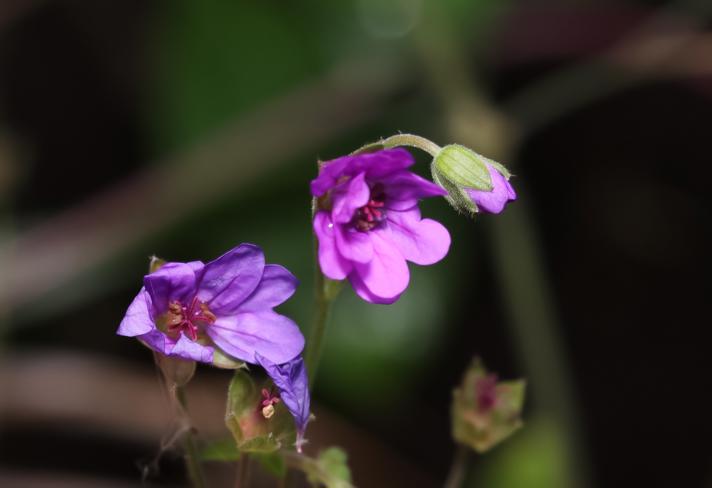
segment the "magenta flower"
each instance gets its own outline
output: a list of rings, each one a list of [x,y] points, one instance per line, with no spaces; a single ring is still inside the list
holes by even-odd
[[[414,162],[413,157],[405,149],[389,149],[355,156],[346,156],[324,163],[318,177],[311,182],[311,193],[319,199],[318,210],[315,215],[313,226],[319,242],[318,258],[322,272],[330,279],[339,280],[348,278],[357,294],[371,303],[394,303],[409,284],[409,272],[406,260],[421,265],[429,265],[441,260],[448,252],[450,241],[449,232],[435,220],[421,218],[418,202],[421,198],[447,195],[445,190],[407,170]]]
[[[506,204],[510,201],[516,200],[517,196],[513,188],[506,177],[496,168],[491,164],[485,163],[491,177],[492,189],[488,191],[469,188],[464,188],[464,190],[480,211],[487,213],[496,214],[502,212]]]
[[[296,290],[297,280],[289,271],[278,265],[266,264],[260,247],[243,243],[207,265],[197,261],[186,263],[170,262],[144,278],[144,286],[129,307],[117,331],[119,335],[135,337],[152,349],[162,354],[212,364],[216,347],[229,356],[249,363],[262,365],[279,390],[282,400],[294,417],[301,443],[309,416],[309,394],[305,368],[300,355],[304,346],[304,339],[298,326],[290,319],[271,310],[289,298]]]

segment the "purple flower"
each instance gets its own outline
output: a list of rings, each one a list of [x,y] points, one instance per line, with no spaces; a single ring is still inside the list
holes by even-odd
[[[308,386],[308,378],[303,359],[300,357],[279,366],[261,355],[256,354],[257,361],[266,371],[280,392],[280,398],[295,419],[297,434],[296,448],[301,453],[301,448],[304,443],[304,433],[310,417],[310,396]],[[272,402],[271,398],[267,400]]]
[[[135,337],[154,350],[165,355],[212,364],[216,345],[230,357],[255,364],[257,354],[277,364],[289,362],[300,354],[304,345],[304,339],[297,325],[290,319],[271,310],[286,300],[296,291],[297,279],[280,265],[266,264],[260,247],[243,243],[207,265],[197,261],[187,263],[169,262],[158,270],[144,277],[144,286],[129,307],[117,331],[119,335]]]
[[[313,224],[319,243],[318,257],[322,272],[330,279],[339,280],[348,278],[358,295],[372,303],[394,303],[408,286],[409,274],[406,260],[422,265],[434,264],[447,254],[450,243],[449,232],[439,223],[430,219],[421,219],[418,200],[422,198],[447,195],[445,190],[407,170],[415,161],[405,149],[389,149],[355,156],[346,156],[324,163],[318,177],[311,182],[311,193],[320,200]]]
[[[479,210],[487,213],[496,214],[502,212],[508,201],[516,200],[517,196],[513,188],[505,176],[491,164],[485,163],[490,174],[492,185],[492,189],[488,191],[480,190],[469,188],[464,189],[467,194],[476,205]]]

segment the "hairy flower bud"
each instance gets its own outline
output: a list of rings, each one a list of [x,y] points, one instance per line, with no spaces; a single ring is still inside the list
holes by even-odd
[[[435,156],[431,166],[431,170],[434,181],[448,192],[447,199],[455,209],[464,213],[473,214],[478,212],[495,213],[500,213],[508,201],[516,199],[516,194],[509,183],[510,173],[504,166],[479,154],[461,145],[453,144],[443,147]]]

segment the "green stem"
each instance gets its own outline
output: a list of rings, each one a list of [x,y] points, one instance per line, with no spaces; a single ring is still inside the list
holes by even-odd
[[[384,147],[389,148],[400,146],[411,146],[422,150],[428,153],[434,157],[439,152],[441,147],[429,140],[419,136],[410,134],[398,134],[381,140],[381,143]]]
[[[324,339],[326,331],[332,303],[334,297],[330,297],[326,290],[326,281],[324,276],[319,269],[318,263],[315,263],[316,268],[315,281],[315,318],[311,328],[307,345],[306,356],[305,361],[308,373],[310,386],[313,384],[322,352]]]
[[[467,464],[469,456],[469,451],[467,447],[459,443],[455,452],[448,476],[444,484],[444,488],[461,488],[466,474]]]
[[[205,488],[206,486],[202,469],[200,462],[195,435],[191,426],[183,436],[183,444],[186,467],[191,483],[194,488]],[[181,414],[187,417],[187,401],[183,387],[175,386],[175,396],[182,410]]]

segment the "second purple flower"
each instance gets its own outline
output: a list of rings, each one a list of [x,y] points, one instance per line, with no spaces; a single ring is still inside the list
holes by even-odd
[[[423,198],[448,195],[446,191],[435,184],[418,176],[407,169],[415,162],[409,151],[399,148],[352,156],[346,156],[324,163],[318,177],[311,182],[311,192],[319,201],[313,224],[319,243],[318,257],[322,272],[330,279],[337,280],[348,278],[357,294],[368,302],[388,304],[395,302],[409,285],[409,273],[406,260],[421,265],[433,264],[444,258],[450,247],[450,235],[443,225],[433,220],[421,218],[418,201]]]

